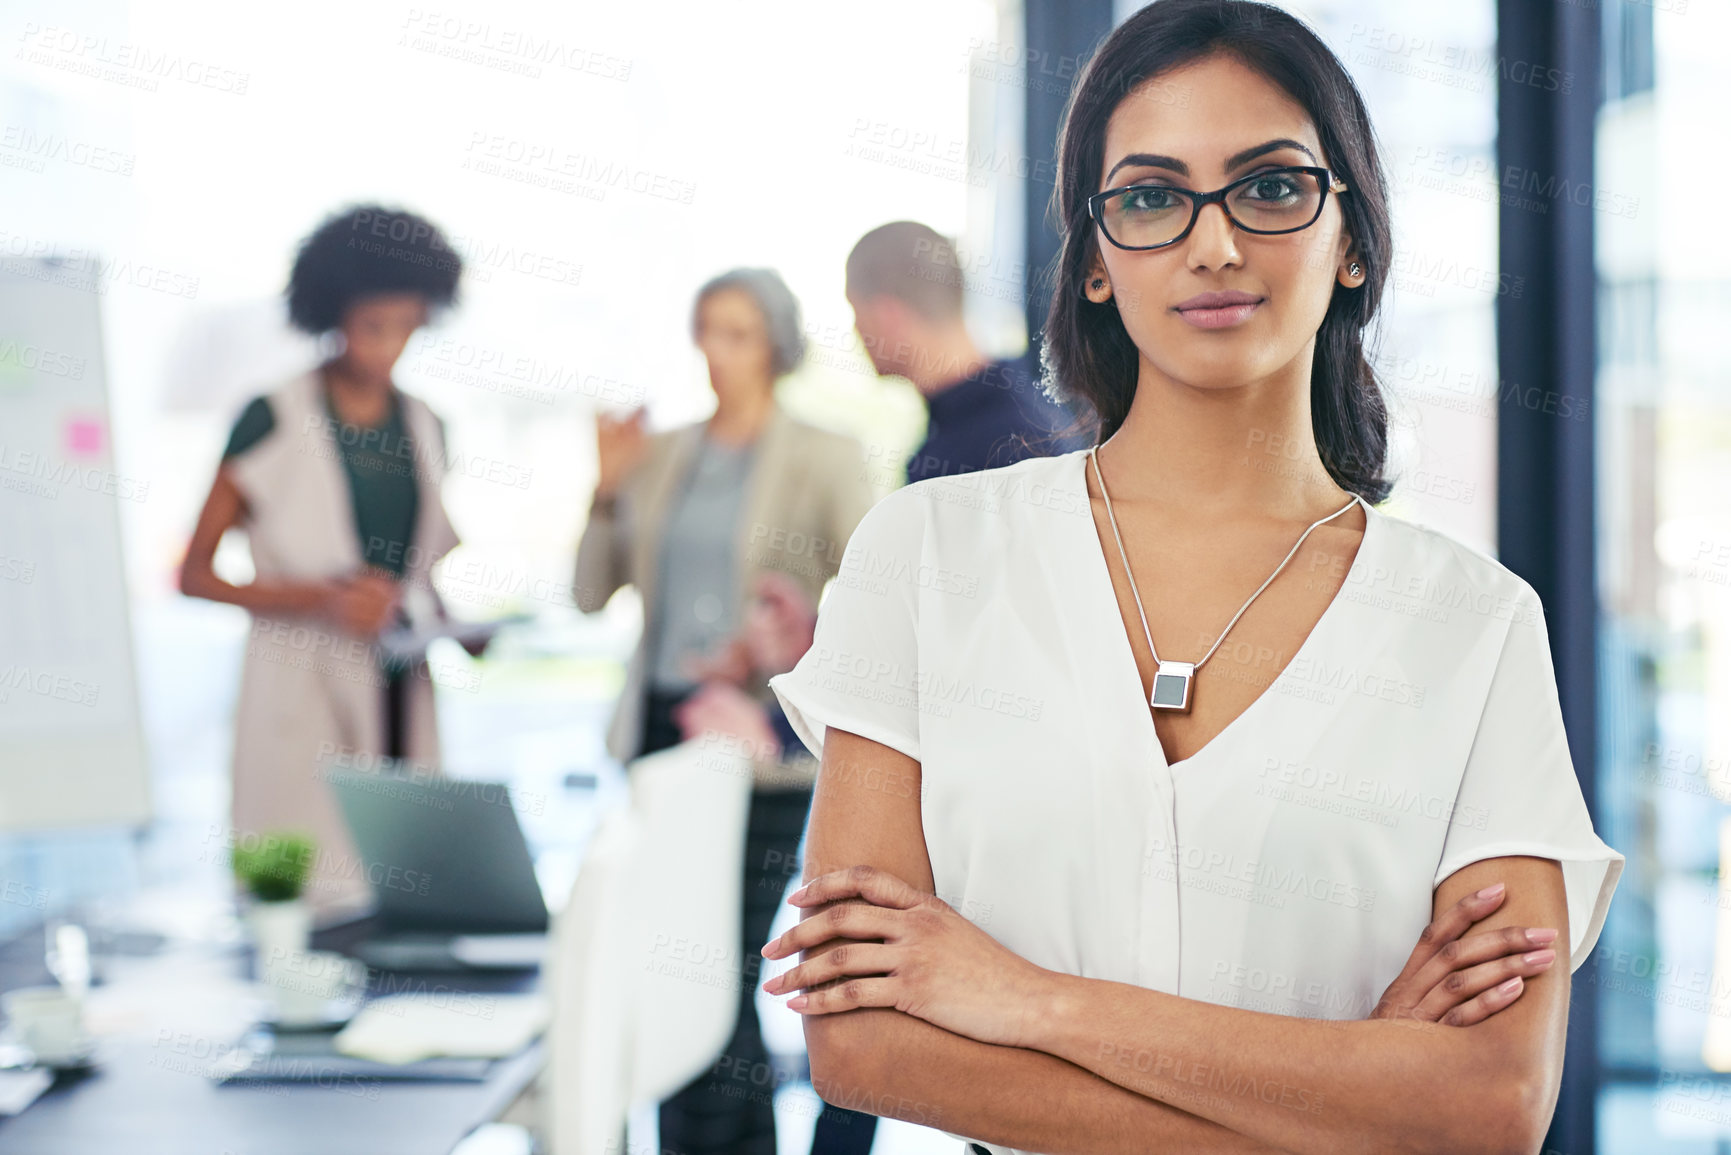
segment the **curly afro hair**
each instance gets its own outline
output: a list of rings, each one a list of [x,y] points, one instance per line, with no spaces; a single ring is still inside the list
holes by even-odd
[[[337,211],[301,242],[285,292],[290,322],[299,330],[317,336],[339,327],[349,307],[363,298],[388,293],[420,293],[434,309],[455,305],[463,261],[438,228],[424,218],[401,209],[371,204],[353,206]]]

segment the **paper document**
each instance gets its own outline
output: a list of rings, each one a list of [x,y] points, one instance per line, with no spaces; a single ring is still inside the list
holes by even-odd
[[[452,956],[465,965],[478,968],[533,969],[543,964],[548,948],[547,935],[539,933],[510,934],[457,935],[452,938],[450,948]]]
[[[504,626],[530,620],[532,615],[520,614],[483,622],[462,621],[445,618],[436,618],[417,626],[399,627],[384,631],[379,635],[378,644],[387,656],[401,660],[417,658],[425,654],[429,645],[436,639],[449,637],[462,645],[490,640]]]
[[[18,1070],[0,1070],[0,1116],[9,1116],[18,1114],[36,1100],[53,1081],[53,1073],[42,1066]]]
[[[332,1043],[339,1053],[381,1062],[404,1063],[437,1056],[496,1058],[516,1054],[547,1027],[550,1006],[544,996],[441,992],[389,996],[369,1001],[349,1025],[336,1035]]]

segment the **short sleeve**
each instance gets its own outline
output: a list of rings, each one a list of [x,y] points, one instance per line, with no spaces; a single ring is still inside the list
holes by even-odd
[[[1625,859],[1596,835],[1568,748],[1541,604],[1535,592],[1523,582],[1521,595],[1513,601],[1511,619],[1467,761],[1433,886],[1467,865],[1490,858],[1517,855],[1558,860],[1563,870],[1569,923],[1571,970],[1580,968],[1598,939]]]
[[[820,760],[826,726],[854,732],[918,760],[919,755],[917,575],[922,564],[925,522],[918,486],[894,491],[867,511],[850,537],[837,572],[820,607],[812,646],[791,670],[768,680],[798,738]]]

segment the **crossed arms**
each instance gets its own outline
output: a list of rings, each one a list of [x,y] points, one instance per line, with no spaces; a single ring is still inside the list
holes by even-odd
[[[1310,1020],[1215,1005],[1124,984],[1057,974],[1017,958],[936,899],[919,815],[918,762],[867,738],[830,728],[812,812],[802,924],[765,951],[773,958],[804,948],[801,966],[768,985],[775,994],[800,990],[814,1086],[828,1101],[927,1124],[987,1142],[1055,1155],[1102,1155],[1159,1150],[1210,1152],[1533,1152],[1540,1147],[1560,1086],[1569,989],[1567,913],[1560,865],[1527,856],[1483,860],[1454,873],[1434,892],[1432,925],[1371,1019],[1357,1022]],[[1525,930],[1557,927],[1554,956],[1534,965]],[[1474,896],[1497,882],[1507,889],[1488,901]],[[1513,994],[1496,990],[1510,974],[1522,977]],[[898,776],[915,788],[890,790],[880,784]],[[879,773],[838,773],[841,763]]]

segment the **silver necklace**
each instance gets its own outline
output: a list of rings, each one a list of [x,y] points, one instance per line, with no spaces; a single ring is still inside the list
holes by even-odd
[[[1289,562],[1312,531],[1351,509],[1361,500],[1356,496],[1339,510],[1311,524],[1298,539],[1283,561],[1241,607],[1203,657],[1194,663],[1168,661],[1158,658],[1140,597],[1114,516],[1111,503],[1097,459],[1097,445],[1090,448],[1089,453],[1144,631],[1150,652],[1156,663],[1156,671],[1149,701],[1151,708],[1188,713],[1192,705],[1194,676],[1217,650],[1229,632],[1258,596],[1270,585]]]

